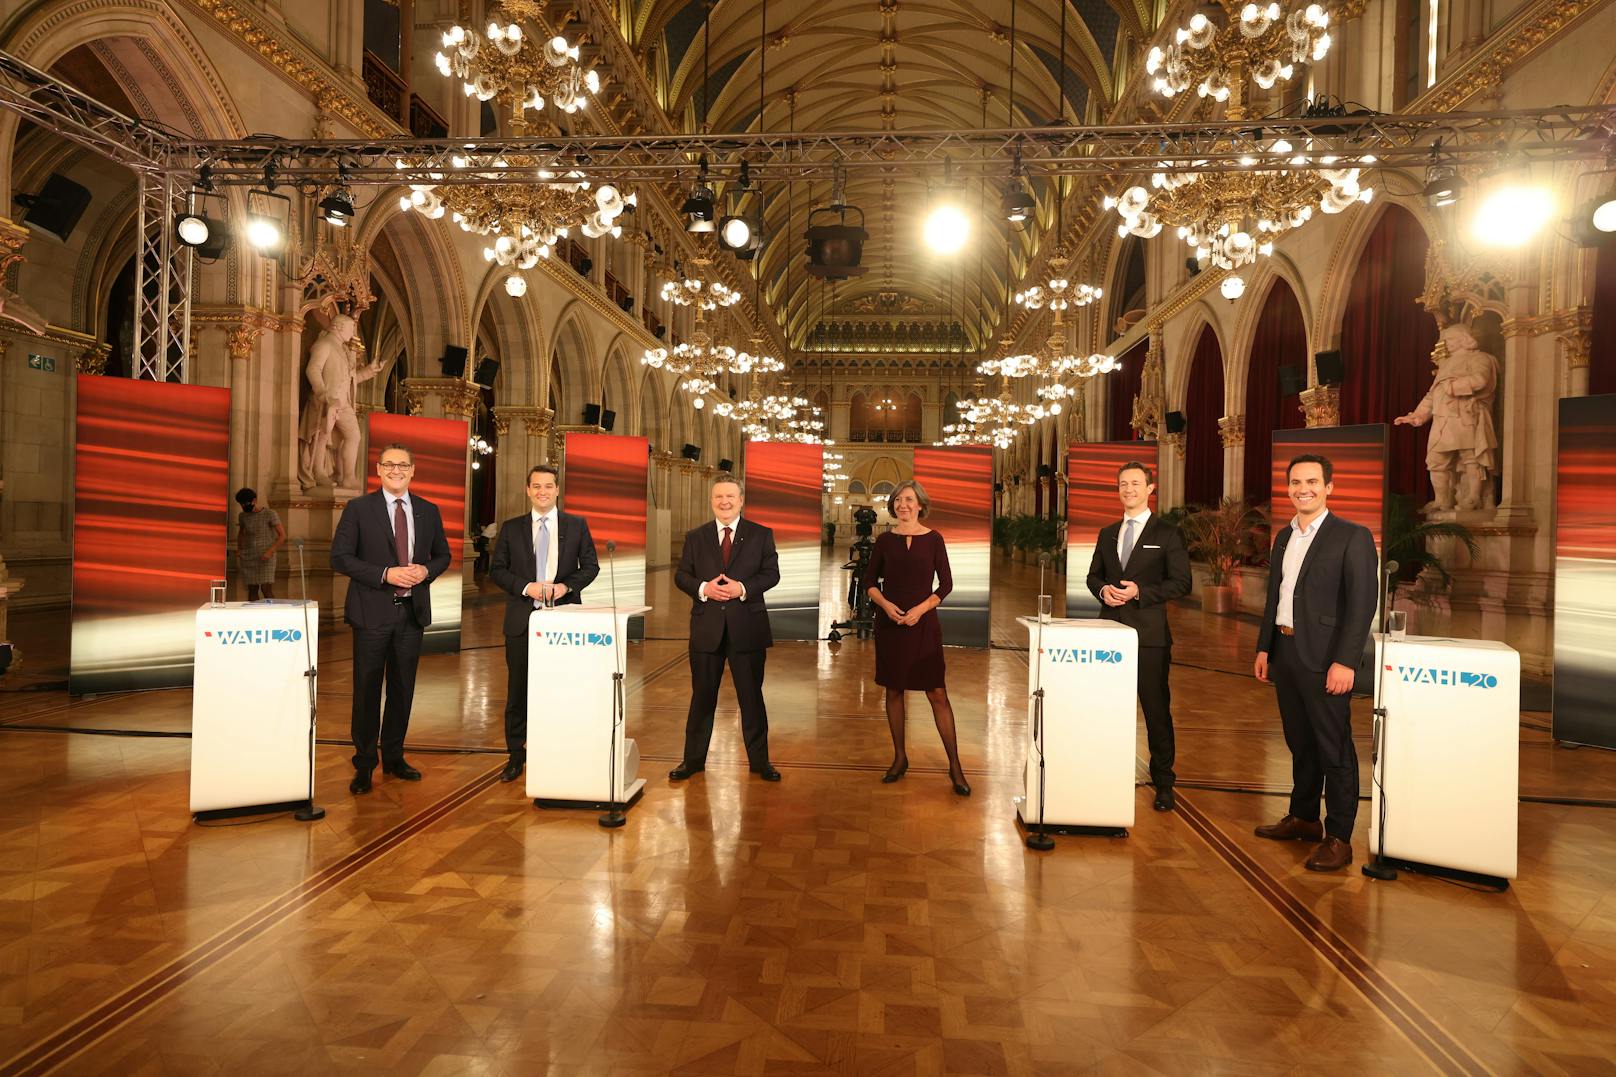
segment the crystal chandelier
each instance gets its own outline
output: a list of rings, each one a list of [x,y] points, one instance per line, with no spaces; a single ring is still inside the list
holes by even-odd
[[[979,434],[978,441],[983,435],[997,448],[1010,448],[1020,427],[1030,426],[1046,418],[1059,415],[1063,409],[1059,400],[1021,404],[1012,402],[1007,381],[997,397],[982,397],[961,401],[959,405],[962,420]]]
[[[762,338],[753,338],[752,343],[759,353],[735,350],[732,346],[716,343],[706,329],[705,316],[708,311],[732,306],[741,299],[739,293],[720,282],[681,273],[678,280],[667,282],[662,291],[664,297],[677,304],[694,308],[695,322],[690,339],[671,348],[661,347],[646,350],[641,356],[641,363],[654,369],[664,369],[678,377],[713,378],[725,373],[739,375],[776,373],[784,370],[784,364],[775,357],[761,354]],[[699,271],[712,264],[708,258],[697,258],[692,261]]]
[[[827,451],[822,454],[823,482],[823,488],[827,491],[833,490],[835,484],[846,479],[847,475],[843,466],[844,454],[837,452]]]
[[[549,163],[526,157],[484,159],[455,154],[450,161],[451,167],[475,173],[479,167],[531,167],[536,182],[519,184],[411,184],[409,194],[400,197],[400,207],[437,220],[447,212],[463,231],[490,237],[490,244],[483,251],[484,260],[517,270],[533,269],[540,259],[549,257],[558,241],[567,238],[574,227],[587,238],[622,234],[616,219],[637,202],[636,194],[623,195],[613,184],[592,185],[585,174],[576,170],[557,172]],[[514,273],[506,279],[507,293],[518,297],[526,292],[526,280]],[[410,166],[400,159],[394,163],[400,170]]]
[[[1155,92],[1169,99],[1194,87],[1200,96],[1220,102],[1242,100],[1244,79],[1248,76],[1264,91],[1295,76],[1296,65],[1321,61],[1330,50],[1329,15],[1318,2],[1285,10],[1277,0],[1265,4],[1247,3],[1235,15],[1233,0],[1219,0],[1226,25],[1220,26],[1203,11],[1193,15],[1186,26],[1178,28],[1166,50],[1154,45],[1147,55],[1145,68]]]
[[[580,68],[580,48],[557,35],[541,45],[521,25],[538,21],[543,5],[535,0],[503,0],[489,12],[489,22],[484,33],[456,24],[442,34],[443,49],[434,56],[440,75],[461,78],[465,94],[486,102],[498,97],[509,106],[512,126],[518,135],[526,128],[525,111],[545,109],[547,101],[569,115],[584,107],[590,95],[599,93],[601,85],[597,71]]]
[[[1059,316],[1070,307],[1081,307],[1100,299],[1104,291],[1096,286],[1071,280],[1066,274],[1072,260],[1064,247],[1058,247],[1048,258],[1045,269],[1047,276],[1045,284],[1036,285],[1015,294],[1014,301],[1029,310],[1038,310],[1047,306],[1053,314]]]

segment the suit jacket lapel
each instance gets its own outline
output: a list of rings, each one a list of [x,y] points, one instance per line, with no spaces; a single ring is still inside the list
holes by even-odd
[[[1312,539],[1297,574],[1296,586],[1299,587],[1305,579],[1308,571],[1313,563],[1317,552],[1331,530],[1335,518],[1333,512],[1324,518],[1317,526],[1317,530]]]
[[[393,536],[393,526],[388,507],[389,498],[384,490],[378,490],[373,496],[377,512],[379,514],[384,532],[388,537],[386,544],[388,557],[393,565],[399,565],[396,553],[396,543]]]

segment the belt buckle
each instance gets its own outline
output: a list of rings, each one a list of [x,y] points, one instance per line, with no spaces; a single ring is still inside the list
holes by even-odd
[[[1277,626],[1280,633],[1286,636],[1294,636],[1295,634],[1294,626]]]

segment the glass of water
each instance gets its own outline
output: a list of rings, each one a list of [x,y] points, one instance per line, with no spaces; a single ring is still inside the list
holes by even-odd
[[[210,581],[210,587],[209,604],[214,607],[221,607],[226,604],[227,588],[227,581],[222,579],[215,579]]]
[[[1406,637],[1407,623],[1407,612],[1402,610],[1389,610],[1387,614],[1387,637],[1393,640],[1401,640]]]
[[[1046,623],[1050,620],[1052,612],[1052,595],[1046,594],[1042,594],[1038,596],[1038,616],[1040,621]]]

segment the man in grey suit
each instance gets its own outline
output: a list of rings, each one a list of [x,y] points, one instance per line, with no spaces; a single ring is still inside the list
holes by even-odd
[[[1358,805],[1359,767],[1351,731],[1350,695],[1376,612],[1379,563],[1370,530],[1327,511],[1327,500],[1333,489],[1333,465],[1327,457],[1302,454],[1289,462],[1288,495],[1297,515],[1276,536],[1271,555],[1267,599],[1259,633],[1253,673],[1261,682],[1275,684],[1286,742],[1293,757],[1293,787],[1288,814],[1277,823],[1256,827],[1257,836],[1273,840],[1302,840],[1320,843],[1304,865],[1314,871],[1337,871],[1352,863],[1351,837]],[[1320,825],[1321,793],[1328,812]]]

